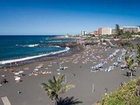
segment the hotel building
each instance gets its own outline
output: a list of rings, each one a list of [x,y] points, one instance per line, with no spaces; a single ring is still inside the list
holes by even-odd
[[[128,32],[132,33],[132,32],[136,33],[140,31],[140,27],[136,26],[123,26],[122,29],[123,27],[123,32]]]
[[[99,28],[98,30],[98,34],[101,35],[111,35],[112,33],[112,29],[110,28]]]

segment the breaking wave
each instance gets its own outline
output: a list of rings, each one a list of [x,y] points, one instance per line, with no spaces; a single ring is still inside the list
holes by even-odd
[[[45,54],[41,54],[39,55],[26,57],[17,59],[7,60],[0,61],[0,63],[1,65],[13,63],[18,62],[29,60],[42,57],[52,55],[59,54],[70,50],[69,46],[68,48],[67,46],[65,49],[60,51],[52,52]],[[30,47],[34,47],[32,46],[30,45]],[[35,44],[34,43],[34,45],[35,45]],[[37,45],[36,44],[36,46],[37,46]],[[58,47],[58,46],[57,45],[57,47]]]

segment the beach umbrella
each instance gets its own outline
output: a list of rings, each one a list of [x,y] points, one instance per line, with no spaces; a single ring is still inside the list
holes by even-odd
[[[19,72],[16,72],[13,74],[18,75],[19,75]]]
[[[17,76],[15,76],[15,81],[20,81],[21,78]]]

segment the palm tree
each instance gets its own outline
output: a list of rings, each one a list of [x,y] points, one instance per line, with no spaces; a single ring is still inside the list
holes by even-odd
[[[134,74],[133,75],[134,69],[134,59],[132,57],[126,56],[125,58],[126,64],[128,69],[131,74],[131,79],[132,77]]]
[[[64,84],[64,80],[65,76],[63,76],[65,75],[59,76],[57,77],[53,76],[53,79],[51,80],[52,79],[48,80],[48,83],[42,83],[42,85],[44,89],[47,93],[50,99],[53,100],[55,99],[56,101],[59,97],[59,94],[62,93],[63,93],[74,87],[74,85],[69,85],[65,83]]]
[[[120,36],[120,27],[117,23],[115,27],[116,33],[116,37]]]
[[[74,99],[74,97],[68,97],[64,98],[64,99],[60,97],[56,102],[56,105],[76,105],[82,103],[81,101],[78,101],[78,99]]]
[[[125,36],[124,37],[128,39],[130,39],[132,36],[132,34],[128,31],[124,33]]]

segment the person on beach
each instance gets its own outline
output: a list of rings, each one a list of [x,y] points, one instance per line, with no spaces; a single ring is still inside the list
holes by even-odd
[[[8,83],[7,79],[4,79],[3,82],[4,84]]]
[[[120,86],[123,86],[123,82],[122,83],[121,81]]]
[[[5,75],[1,75],[2,78],[7,77]]]
[[[2,82],[0,82],[0,88],[2,86]]]
[[[74,72],[73,74],[74,78],[76,75]]]
[[[93,82],[92,87],[92,93],[95,92],[95,86]]]
[[[105,90],[105,95],[107,95],[108,89],[107,88],[103,89]]]
[[[17,91],[18,95],[19,94],[23,93],[21,91]]]

